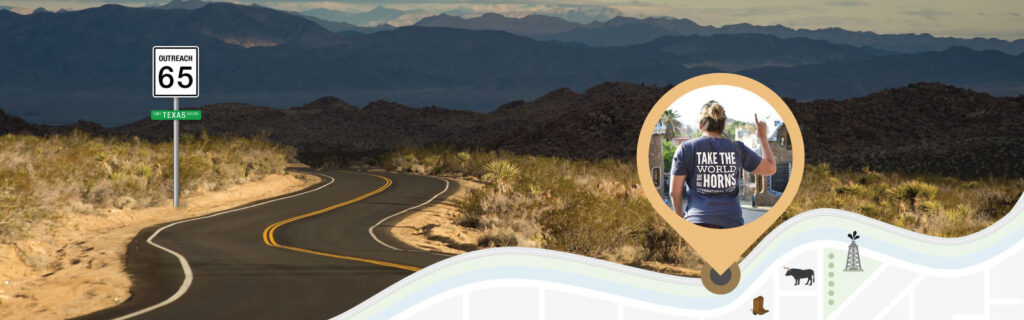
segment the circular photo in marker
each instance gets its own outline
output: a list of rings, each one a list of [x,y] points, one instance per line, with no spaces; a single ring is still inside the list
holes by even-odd
[[[659,197],[658,202],[686,221],[698,226],[715,229],[736,228],[755,221],[775,206],[786,190],[793,167],[793,145],[787,123],[770,103],[754,92],[737,86],[720,84],[700,87],[683,94],[668,106],[659,116],[650,135],[648,158],[651,179]]]

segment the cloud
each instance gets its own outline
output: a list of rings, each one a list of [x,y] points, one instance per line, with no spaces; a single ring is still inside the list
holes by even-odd
[[[691,10],[693,11],[701,11],[712,14],[733,17],[749,17],[772,16],[782,16],[821,13],[825,10],[817,6],[795,5],[783,6],[755,6],[740,8],[699,8]]]
[[[878,21],[874,19],[859,17],[841,17],[813,15],[802,15],[792,17],[779,19],[777,23],[796,29],[803,28],[808,29],[812,29],[834,27],[841,27],[845,29],[854,31],[863,30],[871,30],[872,26],[877,26]]]
[[[902,13],[906,15],[919,16],[925,18],[929,20],[934,20],[938,17],[952,15],[953,13],[947,11],[932,9],[934,8],[925,8],[923,9],[917,10],[903,11]]]
[[[840,0],[838,1],[831,1],[825,2],[822,4],[826,6],[845,7],[853,7],[866,6],[870,5],[867,2],[855,0]]]
[[[396,16],[392,16],[368,22],[358,21],[343,21],[362,26],[375,26],[382,23],[387,23],[393,26],[405,26],[413,24],[426,17],[444,13],[468,18],[475,17],[488,13],[495,13],[510,17],[518,18],[533,14],[539,14],[553,16],[581,23],[589,23],[595,21],[605,21],[623,13],[619,10],[614,8],[596,5],[578,4],[567,4],[519,3],[512,0],[506,3],[495,3],[489,0],[476,2],[466,1],[462,2],[437,0],[418,0],[418,2],[399,2],[383,4],[379,3],[371,5],[343,3],[326,0],[304,1],[306,2],[275,0],[275,2],[266,1],[260,4],[276,9],[294,11],[303,11],[313,9],[325,9],[353,13],[364,13],[381,4],[389,9],[402,10],[406,13]]]
[[[1015,17],[1020,17],[1021,15],[1020,13],[1014,12],[1009,12],[1011,13],[1006,13],[1009,15]]]

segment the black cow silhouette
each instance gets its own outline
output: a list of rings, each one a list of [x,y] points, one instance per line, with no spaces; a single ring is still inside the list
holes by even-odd
[[[805,285],[811,286],[814,282],[814,271],[811,269],[793,269],[786,267],[783,268],[787,270],[786,276],[793,276],[795,281],[794,287],[795,286],[800,284],[801,279],[807,279]]]

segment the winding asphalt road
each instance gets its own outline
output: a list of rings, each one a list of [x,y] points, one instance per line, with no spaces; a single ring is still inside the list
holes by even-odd
[[[456,189],[455,183],[432,177],[389,173],[369,173],[334,170],[315,173],[325,176],[325,182],[302,191],[279,197],[267,203],[263,201],[193,220],[186,220],[144,229],[129,245],[126,260],[127,268],[133,279],[132,297],[123,304],[81,317],[81,319],[112,319],[129,315],[134,319],[324,319],[340,314],[418,269],[443,259],[448,256],[414,250],[391,237],[386,227],[411,210],[406,210],[430,201],[441,201]],[[186,258],[192,276],[189,284],[179,258],[146,242],[156,232],[160,232],[151,241]]]

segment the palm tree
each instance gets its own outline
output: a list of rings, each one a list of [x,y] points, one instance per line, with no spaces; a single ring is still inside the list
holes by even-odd
[[[662,114],[661,120],[666,129],[665,136],[666,140],[670,141],[681,134],[682,124],[678,119],[678,115],[672,110],[667,110]]]

